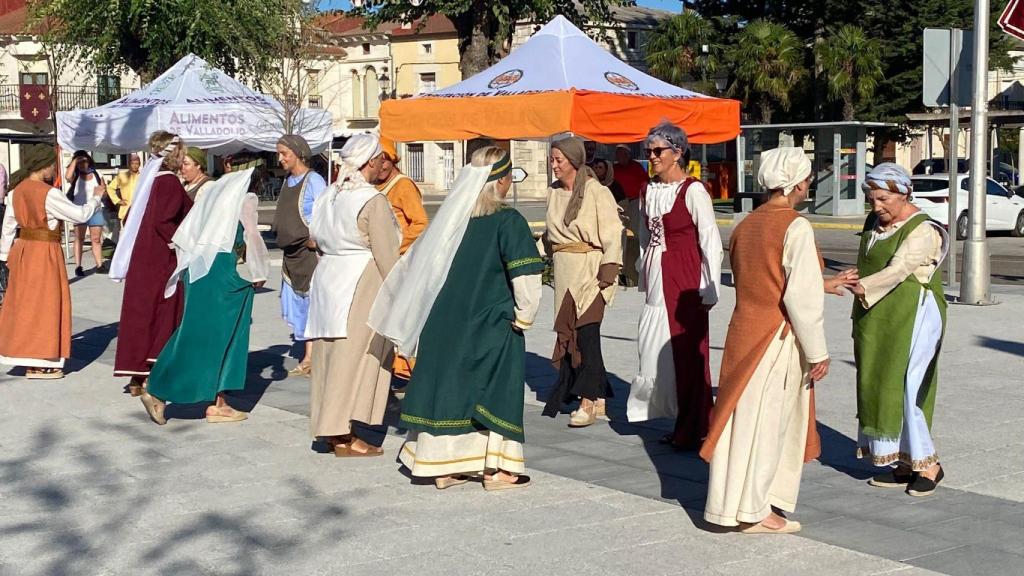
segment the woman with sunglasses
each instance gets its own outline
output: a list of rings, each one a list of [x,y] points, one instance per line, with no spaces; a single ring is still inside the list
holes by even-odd
[[[685,160],[688,144],[686,133],[676,126],[664,121],[650,130],[645,141],[645,154],[652,166],[654,177],[641,194],[640,240],[642,251],[640,270],[640,290],[646,292],[645,304],[641,313],[638,342],[640,367],[632,385],[627,407],[628,421],[640,421],[666,417],[676,418],[674,430],[661,440],[678,450],[697,450],[708,431],[712,400],[708,334],[710,310],[718,301],[723,250],[711,199],[703,184],[685,173]]]

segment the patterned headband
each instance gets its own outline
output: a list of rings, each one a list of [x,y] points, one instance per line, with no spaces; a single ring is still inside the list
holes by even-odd
[[[166,156],[175,150],[180,143],[180,136],[174,136],[171,141],[167,144],[163,150],[161,151],[160,156]]]
[[[490,182],[498,180],[511,173],[512,165],[510,156],[506,151],[503,156],[496,163],[492,165],[492,169],[486,182]]]

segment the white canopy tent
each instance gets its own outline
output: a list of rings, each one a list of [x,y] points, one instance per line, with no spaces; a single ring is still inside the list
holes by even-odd
[[[205,149],[215,154],[229,154],[243,149],[269,151],[275,150],[277,140],[284,132],[286,112],[279,102],[246,86],[190,53],[145,87],[117,100],[92,109],[56,113],[58,143],[66,150],[82,149],[95,152],[122,153],[145,150],[149,135],[158,130],[166,130],[180,135],[188,145]],[[332,118],[328,111],[302,108],[292,112],[292,132],[303,136],[315,152],[327,150],[332,138]]]

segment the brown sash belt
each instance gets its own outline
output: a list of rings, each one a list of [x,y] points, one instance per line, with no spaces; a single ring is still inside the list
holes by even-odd
[[[61,234],[59,230],[24,228],[19,228],[17,238],[22,240],[44,242],[60,242],[61,238]]]
[[[597,251],[600,250],[585,242],[572,242],[574,243],[555,244],[551,247],[554,253],[563,252],[581,254]]]

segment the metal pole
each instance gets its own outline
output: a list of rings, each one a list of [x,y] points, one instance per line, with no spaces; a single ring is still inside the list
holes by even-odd
[[[978,305],[991,304],[990,291],[990,265],[986,234],[986,157],[988,153],[988,82],[989,0],[976,0],[974,16],[974,69],[971,126],[970,181],[968,237],[964,245],[964,262],[962,284],[959,299],[961,303]]]
[[[948,193],[948,229],[951,235],[950,246],[946,262],[947,284],[951,291],[958,286],[957,275],[957,242],[959,209],[957,205],[959,192],[958,175],[959,120],[958,89],[959,80],[957,71],[957,67],[962,41],[962,29],[952,29],[950,35],[950,73],[949,96],[950,110],[947,170],[949,176]]]

